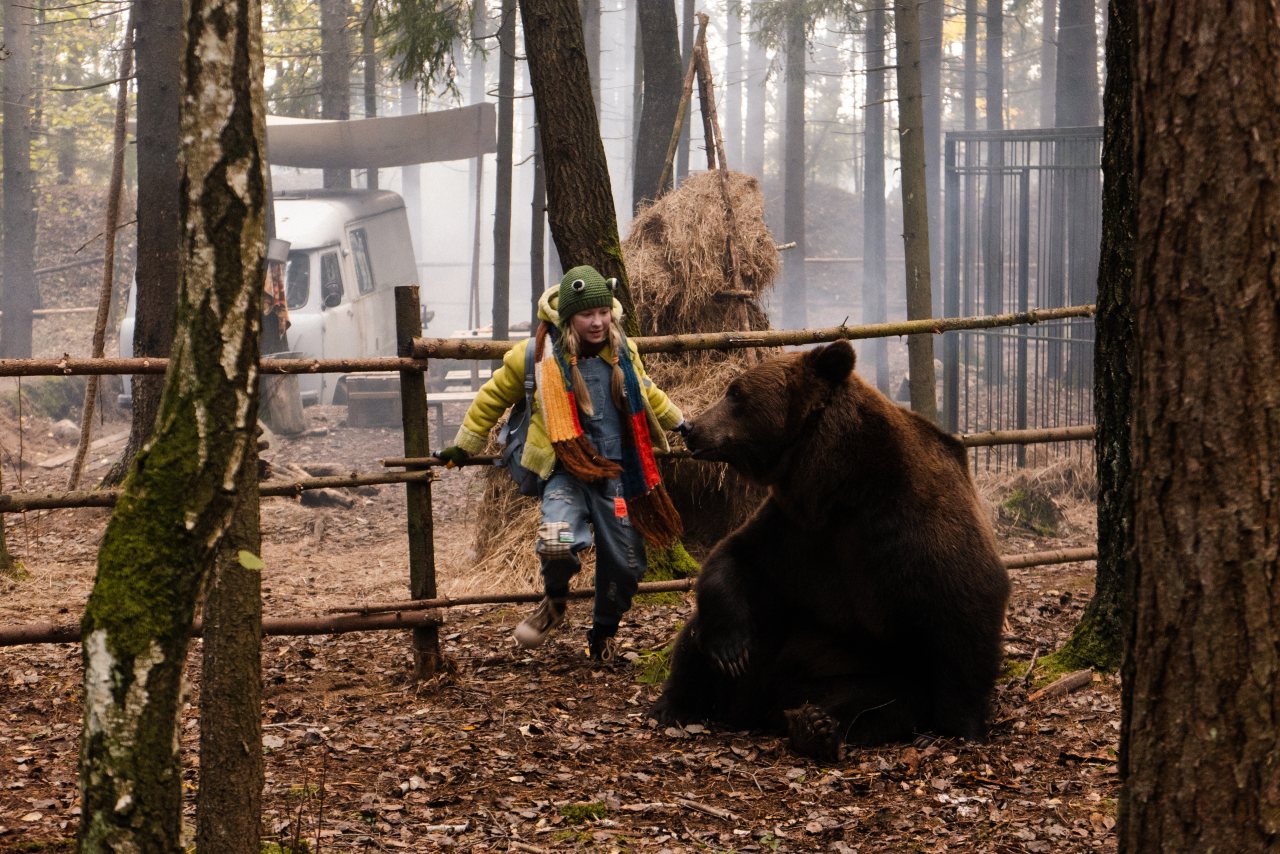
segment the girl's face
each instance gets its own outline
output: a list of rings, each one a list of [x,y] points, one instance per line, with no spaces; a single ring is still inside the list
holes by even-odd
[[[599,307],[584,310],[576,313],[570,319],[571,325],[581,341],[587,344],[596,345],[604,343],[608,336],[608,331],[611,324],[611,307]]]

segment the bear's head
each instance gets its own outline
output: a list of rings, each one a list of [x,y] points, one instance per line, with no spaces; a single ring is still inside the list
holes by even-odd
[[[730,383],[721,399],[693,420],[685,441],[694,456],[701,459],[728,463],[748,478],[766,485],[776,483],[782,475],[793,447],[817,427],[817,422],[835,393],[849,385],[856,355],[848,342],[844,340],[803,352],[787,354],[769,359],[744,372]]]

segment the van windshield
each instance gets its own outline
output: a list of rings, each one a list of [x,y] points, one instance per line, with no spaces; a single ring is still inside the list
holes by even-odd
[[[310,286],[310,257],[307,252],[289,252],[286,264],[286,298],[288,310],[297,310],[303,308],[309,300]]]

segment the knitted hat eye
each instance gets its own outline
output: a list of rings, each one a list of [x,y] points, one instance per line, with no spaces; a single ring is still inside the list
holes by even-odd
[[[583,292],[586,287],[586,282],[582,279],[576,279],[570,284],[574,292],[579,293]]]
[[[609,278],[606,282],[610,292],[615,292],[617,287],[617,278]]]

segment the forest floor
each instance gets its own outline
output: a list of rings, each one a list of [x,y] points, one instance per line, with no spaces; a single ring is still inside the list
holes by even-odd
[[[1119,702],[1117,681],[1100,675],[1080,690],[1039,700],[1028,698],[1037,683],[1020,676],[1028,661],[1057,648],[1069,635],[1092,591],[1093,563],[1015,569],[1006,638],[1010,672],[997,684],[991,737],[981,744],[942,740],[924,748],[903,745],[851,750],[843,761],[827,765],[796,756],[777,735],[698,726],[658,727],[646,714],[660,687],[649,678],[647,652],[664,648],[690,613],[692,596],[677,595],[675,604],[640,600],[620,635],[633,658],[611,668],[593,664],[583,653],[589,606],[571,606],[569,622],[540,650],[516,652],[507,641],[525,606],[460,607],[449,611],[441,636],[457,675],[429,684],[412,683],[409,635],[400,631],[266,638],[263,648],[265,781],[263,826],[269,839],[315,851],[456,850],[815,851],[937,851],[1026,852],[1114,850]],[[82,694],[78,644],[0,647],[0,852],[71,850],[78,822],[76,770]],[[291,499],[263,500],[264,611],[268,617],[323,615],[331,607],[408,598],[404,489],[389,485],[352,494],[354,507],[305,507]],[[107,510],[29,512],[8,517],[7,540],[26,575],[0,581],[0,625],[76,622],[90,589]],[[484,512],[480,471],[445,471],[433,487],[437,565],[443,595],[485,590],[485,579],[469,576],[476,520]],[[379,458],[403,453],[398,429],[348,427],[342,407],[306,409],[311,436],[275,440],[266,455],[278,461],[377,470]],[[38,465],[75,446],[48,419],[29,409],[20,432],[11,407],[0,405],[5,491],[64,490],[68,468]],[[1036,476],[1060,511],[1056,533],[1035,535],[1001,516],[997,525],[1004,554],[1093,544],[1092,503],[1079,487],[1081,462],[1067,462]],[[198,764],[199,641],[194,643],[181,738],[188,821],[193,823]],[[993,507],[1016,487],[1009,473],[977,478]],[[110,452],[91,456],[86,483],[101,476]],[[95,426],[95,435],[116,435],[128,425],[118,417]]]

